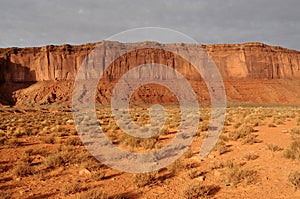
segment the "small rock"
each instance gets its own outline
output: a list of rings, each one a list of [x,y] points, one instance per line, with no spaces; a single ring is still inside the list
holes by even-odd
[[[283,129],[282,132],[283,133],[288,133],[288,130],[287,129]]]
[[[200,176],[198,177],[199,181],[204,181],[205,180],[205,176]]]
[[[83,169],[79,171],[79,175],[91,175],[91,172],[87,169]]]
[[[74,120],[70,119],[66,121],[66,125],[67,124],[71,125],[74,124]]]
[[[207,156],[209,157],[207,158],[214,159],[215,157],[215,156],[211,154]]]

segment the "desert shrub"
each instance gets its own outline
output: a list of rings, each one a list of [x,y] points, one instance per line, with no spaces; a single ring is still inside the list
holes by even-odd
[[[295,127],[291,129],[290,132],[292,135],[300,135],[300,128],[299,127]]]
[[[5,133],[0,133],[0,145],[3,145],[7,142],[8,138]]]
[[[47,144],[54,144],[55,142],[55,135],[51,134],[53,135],[44,136],[40,138],[40,140]]]
[[[242,143],[245,144],[249,144],[260,143],[263,141],[256,138],[258,137],[254,136],[256,135],[250,134],[248,135],[244,138],[244,139]]]
[[[300,172],[298,171],[293,171],[289,174],[288,179],[289,183],[296,189],[300,189]]]
[[[21,177],[25,176],[30,175],[33,173],[33,169],[30,167],[29,163],[24,162],[20,161],[21,162],[18,162],[13,171],[13,172],[16,176]]]
[[[27,152],[29,151],[25,151],[23,156],[21,157],[20,161],[27,163],[32,163],[32,162],[34,159],[35,158],[31,155],[32,154]]]
[[[75,164],[76,163],[80,163],[87,160],[88,156],[87,152],[81,151],[78,152],[74,146],[60,146],[59,150],[57,152],[49,154],[48,155],[43,161],[43,164],[48,168],[54,168],[59,166],[63,166],[67,163],[71,163]]]
[[[54,154],[50,154],[43,160],[43,164],[48,168],[54,168],[60,166],[64,164],[64,162],[62,158],[60,153],[52,153]]]
[[[120,139],[120,143],[124,146],[129,146],[135,148],[140,146],[140,139],[137,138],[126,134],[123,134]]]
[[[147,185],[152,185],[156,183],[157,183],[158,177],[158,173],[156,172],[151,172],[149,173],[144,173],[134,174],[133,181],[134,179],[134,183],[138,188],[143,187]]]
[[[216,161],[211,164],[213,165],[210,165],[209,169],[212,170],[216,169],[229,168],[234,168],[232,167],[236,164],[232,161],[234,160],[228,160],[224,161],[216,162]]]
[[[105,177],[106,173],[104,169],[103,168],[99,168],[98,170],[92,172],[92,178],[97,181],[99,181],[103,179]]]
[[[88,153],[84,153],[77,158],[82,160],[80,162],[80,167],[83,168],[87,169],[91,171],[97,171],[104,168],[102,166],[100,162],[99,164],[99,161],[92,156],[91,158]]]
[[[298,117],[296,121],[297,122],[297,126],[299,126],[300,124],[300,117]]]
[[[237,140],[245,138],[247,136],[253,132],[254,132],[254,130],[252,126],[245,124],[241,125],[240,127],[229,133],[229,138],[231,138],[233,140]]]
[[[3,199],[8,199],[13,198],[11,197],[12,193],[10,190],[9,190],[0,190],[0,198]]]
[[[184,164],[183,164],[181,159],[179,159],[177,160],[168,166],[167,168],[170,172],[173,176],[174,175],[180,171],[184,166]]]
[[[229,140],[229,137],[225,135],[220,135],[219,140],[226,142],[230,141]]]
[[[212,196],[220,190],[220,187],[216,185],[204,185],[198,182],[198,183],[191,184],[186,186],[183,191],[182,198],[187,199],[208,198],[206,197]]]
[[[267,148],[273,152],[279,151],[283,149],[277,145],[270,143],[265,144],[267,145]]]
[[[263,125],[263,121],[260,119],[256,119],[258,118],[252,120],[254,121],[251,121],[252,124],[255,128],[255,126],[259,126]]]
[[[184,154],[184,157],[187,158],[191,158],[193,156],[193,152],[190,147]]]
[[[218,152],[219,155],[223,154],[229,151],[227,147],[225,142],[221,140],[219,140],[216,145],[215,144],[214,150]]]
[[[247,153],[244,157],[247,161],[248,159],[248,161],[257,159],[259,156],[253,153]]]
[[[25,128],[21,127],[17,127],[14,132],[13,136],[19,138],[17,137],[21,137],[28,134],[27,133],[27,132]]]
[[[284,120],[280,118],[276,118],[278,119],[274,119],[273,122],[274,123],[277,125],[284,124]]]
[[[89,190],[85,192],[80,193],[76,198],[79,199],[107,199],[109,198],[107,194],[104,191],[100,189],[92,189],[90,190]]]
[[[231,169],[230,167],[228,174],[227,172],[226,180],[228,183],[232,183],[233,186],[237,186],[238,184],[243,182],[247,184],[252,184],[256,182],[257,177],[257,173],[256,171],[242,168],[240,165],[235,164]]]
[[[199,177],[203,175],[203,172],[199,170],[195,169],[191,169],[193,170],[188,171],[187,176],[191,179],[193,179]]]
[[[243,124],[241,122],[238,122],[233,125],[233,126],[236,130],[238,128]]]
[[[61,190],[64,195],[74,194],[80,191],[80,183],[78,181],[74,181],[72,182],[63,184],[62,186],[62,190]]]
[[[289,159],[295,159],[300,160],[300,140],[297,140],[293,141],[289,147],[284,151],[284,157],[288,158]]]
[[[80,138],[78,137],[69,137],[71,138],[68,138],[63,142],[67,145],[80,146],[84,145],[83,144]]]
[[[207,131],[209,127],[209,122],[207,121],[203,121],[199,123],[199,128],[201,132]]]
[[[273,128],[277,127],[274,123],[270,123],[269,122],[268,127]]]
[[[153,137],[144,139],[140,139],[140,146],[144,148],[145,149],[153,149],[156,145],[159,139],[159,137],[157,136]]]
[[[22,144],[22,142],[17,139],[19,138],[10,137],[12,138],[7,139],[5,143],[7,146],[14,147],[21,146]]]

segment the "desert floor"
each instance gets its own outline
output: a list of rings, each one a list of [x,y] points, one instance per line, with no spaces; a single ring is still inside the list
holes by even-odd
[[[97,161],[84,147],[76,131],[70,107],[58,106],[31,108],[21,108],[1,107],[0,116],[0,198],[147,198],[280,198],[300,198],[300,141],[300,107],[294,106],[234,106],[227,108],[224,129],[214,150],[205,158],[200,158],[198,154],[208,128],[210,117],[210,112],[208,108],[201,108],[201,120],[198,131],[191,146],[182,157],[166,168],[149,173],[133,174],[112,169]],[[148,139],[137,139],[124,134],[115,123],[108,107],[97,107],[97,117],[108,138],[118,146],[130,151],[143,152],[157,149],[168,143],[175,135],[180,122],[180,112],[177,107],[169,106],[167,110],[168,118],[162,130],[158,135]],[[149,114],[145,107],[137,107],[131,115],[133,120],[142,126],[149,123]]]

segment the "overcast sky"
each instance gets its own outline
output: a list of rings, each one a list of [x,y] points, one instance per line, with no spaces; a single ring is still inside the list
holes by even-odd
[[[171,0],[167,1],[157,0],[55,0],[0,0],[0,47],[22,46],[38,46],[50,44],[79,44],[104,40],[112,35],[129,29],[150,26],[174,29],[192,37],[200,43],[241,43],[251,41],[263,42],[272,45],[277,45],[300,50],[300,0],[294,0],[190,0],[186,1],[180,0]]]

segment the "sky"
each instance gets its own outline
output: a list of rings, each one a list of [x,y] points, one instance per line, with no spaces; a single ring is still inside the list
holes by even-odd
[[[205,44],[220,43],[231,43],[262,42],[271,45],[277,45],[293,49],[300,50],[300,0],[198,0],[82,0],[0,0],[0,47],[10,47],[41,46],[51,44],[55,45],[66,44],[81,44],[105,40],[113,35],[129,29],[145,27],[158,27],[172,29],[183,33],[193,38],[199,43]]]

